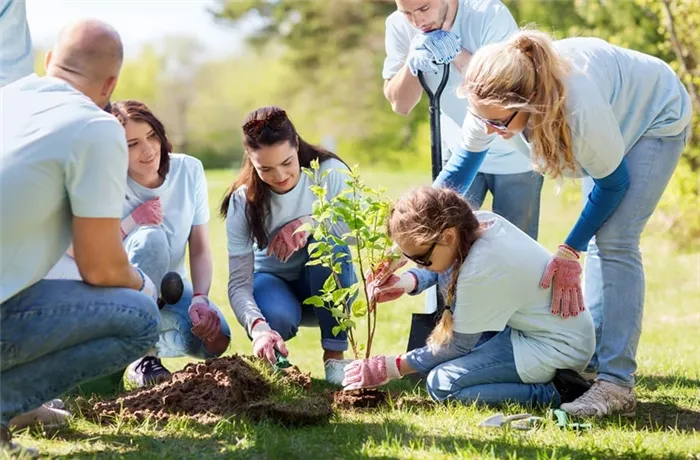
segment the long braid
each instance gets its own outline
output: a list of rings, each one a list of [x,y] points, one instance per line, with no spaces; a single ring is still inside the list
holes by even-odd
[[[440,320],[431,333],[427,341],[427,345],[434,351],[450,343],[453,337],[453,317],[452,306],[455,298],[457,283],[459,278],[460,270],[463,261],[458,259],[453,266],[450,281],[448,285],[445,305],[445,309]]]

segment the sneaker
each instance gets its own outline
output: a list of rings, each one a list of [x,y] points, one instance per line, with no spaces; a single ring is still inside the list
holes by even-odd
[[[128,365],[126,371],[124,381],[124,386],[128,390],[144,386],[156,384],[169,379],[172,374],[162,364],[161,360],[154,356],[146,356]]]
[[[342,382],[345,376],[344,372],[345,366],[354,360],[348,359],[341,360],[333,359],[328,359],[324,364],[325,376],[325,380],[330,383],[334,385],[342,386]]]
[[[68,411],[47,406],[50,402],[37,408],[25,413],[16,416],[11,419],[9,423],[10,428],[19,430],[27,427],[40,425],[46,428],[57,428],[67,425],[72,417],[72,414]]]
[[[552,382],[560,396],[561,403],[568,403],[574,401],[585,393],[591,388],[593,381],[586,380],[583,376],[573,370],[567,369],[559,369],[556,372]]]
[[[587,392],[573,402],[562,404],[560,408],[570,414],[577,416],[602,416],[618,414],[627,417],[635,416],[636,400],[636,396],[633,388],[626,388],[610,382],[602,380],[597,380]]]

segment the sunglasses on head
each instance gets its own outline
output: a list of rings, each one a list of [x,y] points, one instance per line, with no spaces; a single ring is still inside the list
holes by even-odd
[[[247,136],[259,137],[265,128],[271,129],[278,132],[283,126],[287,118],[286,111],[277,111],[262,119],[258,119],[252,120],[243,125],[242,129]]]
[[[507,129],[509,125],[517,115],[520,112],[516,111],[506,120],[492,120],[484,118],[478,115],[473,112],[471,112],[475,117],[484,123],[498,130],[502,131]]]
[[[406,258],[412,261],[418,265],[425,267],[428,267],[432,265],[431,257],[434,250],[437,244],[436,240],[425,253],[421,255],[415,256],[410,255],[403,253]]]

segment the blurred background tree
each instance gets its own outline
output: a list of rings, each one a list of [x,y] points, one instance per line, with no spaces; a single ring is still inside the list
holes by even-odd
[[[430,149],[427,102],[425,97],[407,118],[393,113],[383,94],[382,65],[384,58],[384,20],[396,7],[394,0],[218,0],[210,13],[220,21],[238,28],[260,23],[248,34],[243,51],[226,57],[208,58],[196,38],[186,35],[166,38],[144,46],[137,57],[126,61],[114,99],[129,98],[144,100],[162,117],[177,149],[200,157],[209,168],[238,166],[242,152],[239,126],[248,111],[270,103],[286,108],[304,138],[331,147],[351,163],[382,168],[428,170]],[[611,42],[660,57],[673,67],[691,92],[695,108],[694,131],[655,220],[676,236],[675,240],[686,245],[700,243],[700,63],[700,1],[689,0],[503,0],[521,26],[539,27],[559,38],[570,36],[597,36]],[[37,68],[44,56],[37,53]]]

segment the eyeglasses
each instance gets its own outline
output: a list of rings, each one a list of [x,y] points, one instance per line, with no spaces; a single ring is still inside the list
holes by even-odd
[[[417,256],[413,256],[403,253],[406,258],[412,261],[418,265],[425,267],[428,267],[432,265],[431,257],[434,250],[437,244],[436,240],[430,247],[427,252],[422,255]]]
[[[517,115],[520,112],[516,111],[505,121],[499,120],[492,120],[484,118],[470,111],[475,117],[484,123],[498,130],[502,131],[507,129],[509,125]]]
[[[274,112],[264,119],[258,119],[252,120],[244,124],[242,128],[245,134],[249,136],[256,137],[260,136],[264,128],[268,128],[276,131],[280,131],[287,119],[287,115],[285,111],[282,110]]]

